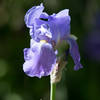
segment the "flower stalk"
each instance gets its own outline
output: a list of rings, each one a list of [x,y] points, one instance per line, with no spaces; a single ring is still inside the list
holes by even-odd
[[[50,100],[55,100],[56,92],[56,83],[51,83],[51,91],[50,96]]]

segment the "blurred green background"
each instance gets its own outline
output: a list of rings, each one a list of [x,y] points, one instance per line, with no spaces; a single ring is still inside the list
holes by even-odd
[[[31,7],[35,5],[39,5],[42,1],[43,2],[45,7],[45,11],[49,14],[56,13],[66,8],[70,9],[71,23],[71,33],[77,36],[78,38],[77,42],[78,42],[81,57],[81,61],[84,67],[84,68],[78,71],[74,71],[73,69],[74,63],[71,57],[69,56],[68,60],[68,64],[63,72],[63,76],[61,82],[57,84],[56,100],[100,100],[100,0],[0,0],[0,100],[49,100],[50,86],[49,77],[44,77],[40,79],[36,78],[31,78],[25,75],[25,74],[22,69],[23,64],[24,62],[23,53],[23,49],[29,47],[30,39],[29,33],[29,29],[25,26],[24,20],[24,16],[27,10],[31,8]]]

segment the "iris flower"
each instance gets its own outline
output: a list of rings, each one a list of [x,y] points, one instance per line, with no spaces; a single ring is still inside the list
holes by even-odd
[[[77,70],[81,68],[82,68],[82,66],[80,62],[80,56],[77,43],[76,42],[75,38],[70,35],[70,21],[71,19],[69,15],[69,10],[67,9],[63,10],[56,14],[49,15],[45,12],[43,12],[44,8],[43,4],[38,5],[40,6],[35,6],[28,10],[25,16],[25,20],[26,26],[30,29],[30,33],[31,39],[30,48],[25,48],[24,51],[24,56],[25,62],[23,65],[23,69],[26,74],[31,77],[35,77],[34,76],[41,78],[42,76],[46,76],[50,75],[50,74],[55,66],[55,65],[57,61],[57,55],[59,52],[57,54],[57,50],[54,49],[54,48],[58,43],[59,40],[61,42],[62,40],[69,44],[70,48],[69,49],[70,55],[71,55],[73,59],[75,64],[74,69]]]

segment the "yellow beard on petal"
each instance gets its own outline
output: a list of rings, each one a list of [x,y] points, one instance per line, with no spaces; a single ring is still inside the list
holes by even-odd
[[[41,43],[47,43],[47,41],[45,40],[40,40]]]

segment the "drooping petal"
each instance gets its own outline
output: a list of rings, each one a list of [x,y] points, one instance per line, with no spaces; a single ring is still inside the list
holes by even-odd
[[[31,58],[32,52],[30,52],[30,48],[25,48],[24,51],[24,60],[27,61],[25,60],[30,60]]]
[[[74,69],[75,70],[79,70],[80,68],[84,68],[83,67],[80,62],[80,56],[77,43],[76,43],[75,39],[69,36],[67,39],[68,44],[69,42],[70,48],[70,53],[73,59],[75,64]]]
[[[33,77],[35,76],[41,78],[42,76],[46,76],[50,75],[51,72],[54,67],[54,66],[56,62],[56,55],[51,45],[52,44],[46,43],[41,43],[43,42],[38,43],[33,40],[31,40],[32,44],[31,42],[31,47],[32,48],[28,49],[27,53],[24,53],[28,55],[26,56],[31,59],[25,59],[25,63],[23,65],[23,69],[25,73],[29,76]]]
[[[40,6],[35,6],[28,10],[25,16],[25,19],[24,19],[27,27],[32,28],[33,28],[35,21],[36,18],[39,18],[42,13],[42,12],[44,9],[43,4],[40,4]]]

